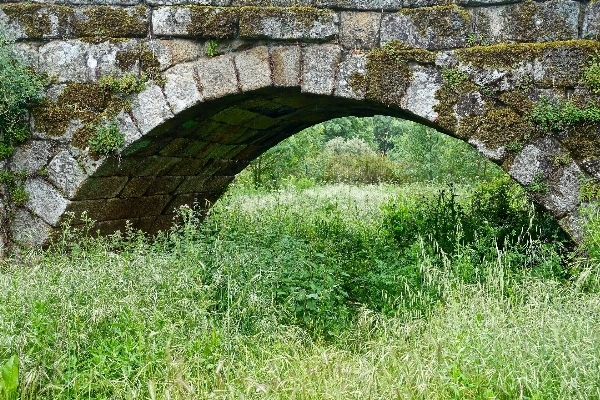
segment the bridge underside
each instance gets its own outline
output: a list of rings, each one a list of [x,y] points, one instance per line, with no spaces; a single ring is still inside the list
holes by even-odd
[[[102,165],[78,190],[66,210],[78,216],[86,210],[88,217],[98,221],[97,227],[102,235],[122,230],[128,222],[135,228],[151,233],[168,229],[172,224],[175,211],[179,206],[197,204],[202,207],[212,204],[220,197],[237,174],[262,153],[281,141],[306,128],[331,119],[346,116],[366,117],[376,115],[388,115],[406,118],[410,116],[400,110],[362,101],[301,93],[300,88],[267,88],[248,93],[234,95],[198,105],[186,111],[125,149],[118,157],[108,158]]]

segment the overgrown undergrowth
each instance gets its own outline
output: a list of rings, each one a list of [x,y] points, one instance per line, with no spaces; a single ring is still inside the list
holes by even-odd
[[[433,399],[600,398],[600,296],[596,264],[571,260],[554,230],[515,194],[507,193],[514,230],[507,233],[490,216],[486,230],[467,238],[465,216],[475,217],[468,188],[454,188],[451,202],[431,186],[415,185],[398,188],[382,186],[358,187],[338,185],[292,193],[285,191],[254,195],[233,194],[221,200],[201,225],[192,208],[182,208],[179,227],[152,242],[132,231],[102,239],[92,239],[68,229],[49,251],[32,250],[21,265],[4,263],[0,275],[0,361],[18,356],[20,366],[17,398],[92,399],[290,398],[294,399],[411,398]],[[454,217],[443,208],[458,207],[463,215],[448,226],[445,237],[450,247],[427,231],[430,223],[418,218],[420,210],[438,211],[438,219]],[[397,231],[399,212],[413,219],[412,230]]]

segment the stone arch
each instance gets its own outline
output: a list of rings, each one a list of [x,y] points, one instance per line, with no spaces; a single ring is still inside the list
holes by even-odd
[[[150,232],[164,227],[172,209],[184,200],[217,198],[234,174],[263,151],[302,128],[337,116],[385,114],[421,122],[469,143],[508,172],[519,183],[530,188],[535,201],[547,209],[568,228],[576,226],[582,180],[591,182],[592,201],[600,196],[600,145],[597,122],[576,124],[556,132],[546,132],[530,124],[529,114],[542,97],[583,107],[599,103],[599,93],[581,82],[585,69],[600,45],[594,38],[600,31],[600,5],[558,0],[508,3],[468,1],[460,5],[421,6],[419,2],[388,0],[375,2],[328,0],[302,2],[282,0],[267,8],[262,0],[234,1],[208,0],[200,5],[167,5],[162,1],[95,2],[91,5],[57,5],[50,1],[31,4],[16,0],[0,5],[0,23],[16,36],[18,50],[33,67],[52,76],[54,84],[48,87],[49,105],[31,111],[32,140],[18,148],[10,160],[0,162],[0,169],[29,172],[25,185],[31,199],[0,226],[0,239],[43,243],[68,212],[88,211],[103,233],[122,227],[125,219]],[[101,157],[89,151],[89,121],[108,110],[115,117],[127,143],[118,156]],[[106,76],[124,77],[130,74],[152,78],[141,92],[107,103],[98,89],[98,81]],[[0,221],[8,215],[0,200]],[[209,51],[214,39],[219,40],[217,51]]]

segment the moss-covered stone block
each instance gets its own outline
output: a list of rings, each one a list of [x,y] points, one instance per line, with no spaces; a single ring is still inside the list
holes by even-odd
[[[408,8],[402,10],[398,13],[385,15],[382,20],[381,29],[381,43],[383,44],[389,41],[397,40],[411,47],[433,50],[466,47],[469,35],[472,31],[472,11],[453,5],[448,6],[441,6],[417,8],[412,9]]]
[[[88,38],[93,41],[101,41],[107,38],[142,37],[148,36],[149,28],[149,22],[150,12],[148,8],[143,6],[131,7],[126,8],[105,6],[95,6],[75,10],[72,23],[73,27],[72,31],[75,36]]]
[[[70,32],[70,23],[74,10],[69,7],[58,5],[42,4],[20,3],[0,4],[0,25],[6,25],[15,39],[53,39],[68,36]]]

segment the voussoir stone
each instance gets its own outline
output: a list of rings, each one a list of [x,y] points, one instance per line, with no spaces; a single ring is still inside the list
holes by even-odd
[[[366,68],[367,58],[365,54],[355,53],[347,56],[345,60],[340,63],[336,76],[335,95],[341,97],[359,99],[363,99],[365,95],[360,89],[355,89],[351,87],[352,76],[356,73],[364,75],[367,73]]]
[[[332,95],[335,88],[335,79],[336,71],[342,53],[340,47],[336,45],[316,45],[305,48],[303,52],[302,91],[315,94],[328,95]]]
[[[69,202],[51,185],[40,178],[28,179],[25,185],[25,189],[29,195],[29,199],[25,204],[28,209],[33,212],[51,226],[55,227],[66,208]]]
[[[55,79],[57,83],[70,83],[74,82],[81,83],[88,81],[87,51],[91,48],[89,44],[75,40],[67,41],[54,41],[40,47],[39,52],[39,69]]]
[[[247,91],[254,90],[271,85],[271,70],[269,60],[269,55],[268,48],[264,46],[262,46],[236,54],[234,59],[239,79],[240,87],[243,92]]]
[[[41,245],[45,243],[49,236],[51,230],[51,226],[37,216],[26,210],[20,208],[16,210],[11,226],[12,236],[17,242],[30,245]]]
[[[198,88],[198,83],[195,71],[195,65],[191,63],[184,63],[175,66],[166,71],[165,75],[166,81],[164,88],[165,95],[173,113],[178,113],[188,108],[193,106],[202,101],[202,97]]]
[[[221,56],[202,60],[197,62],[195,67],[203,97],[207,100],[225,96],[225,95],[235,93],[239,91],[237,77],[233,60],[230,56]]]
[[[276,47],[271,49],[271,59],[273,66],[273,83],[277,86],[298,86],[300,81],[301,55],[301,48],[298,46],[288,46],[284,47]]]
[[[160,87],[156,85],[152,85],[137,95],[133,102],[133,107],[131,112],[143,136],[161,124],[168,119],[174,117],[169,107]]]
[[[88,176],[84,170],[67,150],[63,150],[54,157],[48,166],[48,177],[67,197],[71,197],[84,180]]]

